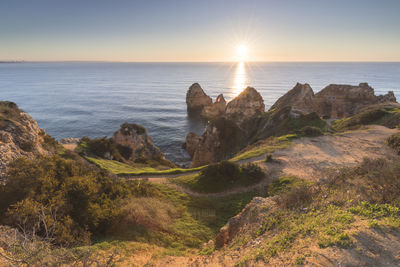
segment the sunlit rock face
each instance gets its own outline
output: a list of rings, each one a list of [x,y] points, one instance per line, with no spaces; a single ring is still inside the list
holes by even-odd
[[[212,103],[212,99],[206,94],[198,83],[195,83],[190,86],[188,92],[187,90],[186,98],[187,110],[189,114],[200,114],[203,110],[206,107],[211,105]]]
[[[376,96],[374,93],[374,89],[366,83],[361,83],[357,86],[330,84],[315,95],[314,102],[314,110],[322,117],[342,118],[348,116],[353,115],[356,111],[365,106],[381,102],[396,102],[393,92],[389,92],[386,96]]]
[[[152,159],[156,160],[165,159],[164,154],[154,144],[151,138],[147,133],[145,128],[139,125],[135,124],[124,123],[119,130],[115,132],[112,138],[113,142],[118,146],[120,146],[118,150],[123,150],[124,147],[130,155],[127,159],[134,161],[138,159]]]
[[[31,116],[19,109],[15,103],[6,101],[0,101],[0,179],[4,178],[7,167],[7,165],[17,158],[22,157],[33,158],[39,155],[50,155],[54,152],[50,148],[46,146],[45,138],[47,137],[45,131],[39,128],[35,120]]]
[[[296,86],[289,91],[284,95],[278,99],[270,109],[270,110],[283,108],[288,106],[292,106],[292,110],[297,110],[303,113],[308,113],[313,112],[313,106],[314,92],[308,83],[303,84],[297,83]]]
[[[202,110],[201,117],[202,117],[206,119],[213,119],[218,117],[224,115],[226,107],[226,102],[222,94],[220,94],[216,99],[216,101],[211,105],[204,107],[203,112]]]
[[[252,87],[247,87],[244,91],[227,104],[225,112],[226,116],[231,119],[238,122],[239,124],[249,119],[262,115],[265,111],[265,107],[263,99],[261,95]]]

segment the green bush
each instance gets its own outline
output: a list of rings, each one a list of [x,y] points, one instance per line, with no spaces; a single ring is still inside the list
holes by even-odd
[[[265,177],[265,173],[261,169],[261,168],[254,164],[249,164],[242,166],[232,162],[226,161],[222,161],[222,162],[215,164],[210,165],[203,169],[200,174],[197,178],[196,184],[194,190],[204,192],[219,192],[224,191],[231,188],[242,186],[246,186],[257,183]]]
[[[54,238],[55,244],[69,245],[86,243],[90,242],[90,236],[104,234],[114,222],[122,213],[119,203],[122,199],[133,196],[146,196],[151,195],[155,192],[150,185],[144,182],[133,182],[127,183],[115,178],[110,177],[97,169],[72,160],[68,160],[54,155],[54,157],[42,157],[32,160],[21,158],[12,163],[9,167],[7,174],[7,184],[0,189],[0,216],[2,222],[16,227],[21,226],[29,233],[35,233],[40,236]]]
[[[306,126],[300,129],[299,134],[304,136],[311,137],[319,136],[323,135],[323,133],[320,128],[312,126]]]

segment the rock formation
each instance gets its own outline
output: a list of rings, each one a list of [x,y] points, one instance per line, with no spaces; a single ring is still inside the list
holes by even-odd
[[[140,125],[134,124],[124,123],[119,130],[114,133],[112,140],[117,146],[118,150],[124,154],[126,159],[134,161],[140,159],[152,159],[158,161],[165,158],[164,154],[155,146],[150,136],[146,133],[146,129]]]
[[[263,99],[261,95],[252,87],[247,87],[244,91],[227,104],[225,114],[228,118],[232,119],[240,124],[244,121],[262,115],[265,111],[265,107]]]
[[[381,96],[376,96],[374,93],[374,89],[366,83],[361,83],[357,86],[330,84],[315,95],[309,84],[301,84],[297,83],[295,87],[288,92],[283,96],[277,100],[270,110],[282,108],[287,106],[291,106],[293,112],[298,112],[304,114],[315,112],[320,116],[326,118],[341,118],[352,115],[361,108],[369,105],[384,102],[396,102],[396,98],[391,90],[388,94]]]
[[[313,105],[314,93],[312,89],[309,84],[303,84],[297,83],[296,86],[289,91],[284,95],[278,99],[270,109],[271,110],[288,106],[291,106],[293,110],[298,110],[304,113],[308,113],[313,112]]]
[[[193,158],[196,149],[200,141],[200,137],[195,133],[191,132],[187,135],[186,140],[182,147],[187,151],[191,158],[192,156]]]
[[[200,166],[219,161],[229,157],[235,152],[243,146],[246,141],[245,133],[235,122],[224,117],[219,117],[208,125],[199,140],[193,154],[192,167]]]
[[[222,94],[220,94],[216,99],[216,101],[212,104],[208,106],[205,106],[201,113],[201,116],[204,118],[209,119],[213,119],[218,117],[224,115],[226,107],[226,102]]]
[[[24,157],[33,158],[38,155],[49,155],[53,153],[54,146],[58,143],[54,139],[46,134],[45,131],[39,128],[35,120],[26,113],[19,109],[15,103],[6,101],[1,101],[0,104],[0,179],[4,177],[6,170],[8,164],[19,157]]]
[[[343,118],[352,115],[359,110],[359,109],[368,105],[375,104],[381,102],[396,102],[393,92],[389,92],[386,96],[375,96],[373,88],[366,83],[361,83],[357,86],[331,84],[326,87],[316,94],[314,100],[314,110],[322,117]]]
[[[212,98],[205,94],[205,93],[201,87],[198,83],[195,83],[190,86],[188,91],[186,95],[187,110],[189,114],[200,114],[206,106],[208,106],[212,104]]]

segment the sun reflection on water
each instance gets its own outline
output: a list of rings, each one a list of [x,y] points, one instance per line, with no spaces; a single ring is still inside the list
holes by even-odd
[[[233,95],[236,96],[242,92],[245,88],[247,84],[247,75],[246,68],[244,62],[238,62],[234,76],[232,90]]]

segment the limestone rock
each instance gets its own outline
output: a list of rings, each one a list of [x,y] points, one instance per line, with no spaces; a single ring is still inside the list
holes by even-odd
[[[226,116],[238,122],[239,124],[246,120],[262,115],[265,111],[265,107],[263,99],[261,95],[252,87],[247,87],[244,91],[227,104],[225,112]]]
[[[269,110],[282,108],[287,106],[291,106],[293,111],[297,110],[302,113],[308,113],[313,112],[313,106],[314,92],[308,83],[303,84],[297,83],[296,86],[289,91],[284,95],[278,99]]]
[[[185,143],[183,144],[183,148],[187,151],[191,158],[192,158],[198,145],[200,141],[200,137],[195,133],[191,132],[187,135]]]
[[[134,124],[124,123],[119,130],[115,132],[112,138],[113,142],[118,146],[120,151],[122,151],[121,147],[131,155],[127,158],[134,161],[138,159],[152,159],[156,160],[165,159],[164,155],[154,144],[150,136],[146,133],[146,129],[140,125]]]
[[[212,98],[205,94],[205,93],[201,87],[198,83],[193,83],[189,88],[186,95],[187,110],[189,114],[195,113],[199,113],[200,114],[204,108],[204,107],[208,106],[212,104]]]
[[[219,161],[230,157],[231,156],[246,143],[246,133],[233,121],[224,117],[220,117],[208,124],[200,139],[194,153],[191,167],[196,167]]]
[[[7,166],[10,163],[14,160],[20,157],[34,158],[38,155],[50,155],[55,151],[52,151],[52,145],[45,142],[52,138],[45,133],[45,131],[39,128],[35,120],[25,112],[19,109],[15,103],[6,101],[0,101],[0,179],[4,178]]]
[[[277,208],[276,201],[276,197],[272,197],[264,198],[260,197],[256,197],[252,199],[252,200],[239,214],[231,218],[226,225],[221,228],[219,233],[216,237],[215,246],[219,248],[227,244],[231,241],[238,235],[243,232],[244,234],[248,233],[250,227],[259,223],[259,220],[263,217],[259,215]],[[260,216],[251,216],[252,214],[256,214]]]
[[[204,108],[201,114],[202,117],[208,119],[213,119],[218,117],[224,115],[226,106],[226,102],[222,94],[220,94],[216,99],[216,100],[212,105],[206,106]]]

